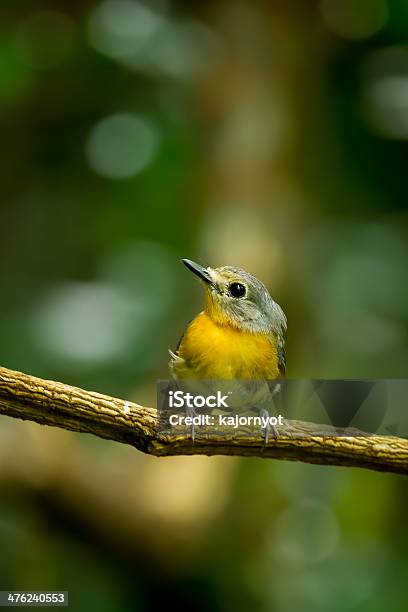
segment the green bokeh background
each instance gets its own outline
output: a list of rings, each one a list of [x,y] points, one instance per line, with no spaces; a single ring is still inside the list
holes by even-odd
[[[339,0],[170,2],[125,0],[94,2],[3,0],[0,9],[0,119],[2,135],[0,222],[0,365],[144,403],[155,403],[155,380],[167,375],[168,348],[175,346],[185,325],[201,307],[201,290],[178,261],[186,256],[208,265],[240,265],[262,278],[288,315],[288,376],[306,378],[394,378],[407,376],[407,275],[408,3],[404,0]],[[188,457],[157,459],[110,442],[2,418],[0,424],[0,589],[62,589],[70,591],[71,608],[79,611],[179,609],[229,611],[406,611],[408,573],[405,478],[366,471],[252,459]]]

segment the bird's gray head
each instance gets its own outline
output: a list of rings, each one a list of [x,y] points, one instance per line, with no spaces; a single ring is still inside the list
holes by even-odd
[[[225,266],[218,268],[205,268],[196,263],[183,258],[183,263],[204,282],[206,293],[205,311],[218,324],[232,326],[243,331],[267,333],[274,333],[281,337],[286,330],[286,317],[281,308],[272,298],[263,283],[251,274],[240,268],[229,266]]]

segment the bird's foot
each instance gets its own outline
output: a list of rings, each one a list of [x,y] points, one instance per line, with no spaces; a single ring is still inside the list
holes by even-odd
[[[264,440],[264,447],[268,445],[270,433],[276,441],[280,437],[285,437],[292,438],[291,426],[288,421],[282,419],[282,425],[276,426],[275,424],[271,424],[270,419],[271,415],[269,414],[268,410],[262,407],[254,407],[258,412],[260,417],[265,419],[266,425],[261,427],[261,432],[263,436]]]
[[[261,432],[263,436],[264,442],[264,447],[268,445],[270,432],[276,440],[278,436],[278,432],[275,425],[270,424],[270,413],[263,407],[258,409],[259,411],[259,416],[266,419],[266,425],[261,427]]]

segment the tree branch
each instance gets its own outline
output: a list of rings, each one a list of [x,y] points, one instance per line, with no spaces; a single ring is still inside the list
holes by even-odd
[[[146,407],[119,399],[69,386],[62,383],[44,380],[4,368],[0,368],[0,414],[74,431],[93,434],[100,437],[131,445],[143,452],[158,456],[203,454],[208,455],[228,455],[283,459],[318,464],[360,467],[389,472],[408,473],[408,439],[389,436],[356,435],[355,430],[346,430],[347,436],[322,435],[322,427],[309,423],[290,421],[291,437],[284,436],[272,437],[265,446],[262,436],[249,435],[247,429],[235,430],[234,435],[199,434],[192,443],[191,435],[181,432],[170,437],[157,431],[158,414],[156,408]]]

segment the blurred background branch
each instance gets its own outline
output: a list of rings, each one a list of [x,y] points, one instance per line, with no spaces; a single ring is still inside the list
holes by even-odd
[[[358,431],[350,429],[337,436],[322,433],[322,426],[298,421],[290,421],[290,437],[285,435],[270,439],[266,445],[262,435],[252,436],[243,429],[234,431],[234,436],[216,435],[201,435],[192,443],[191,434],[181,430],[170,437],[157,432],[158,415],[156,410],[123,400],[69,386],[59,382],[47,381],[0,367],[0,414],[75,431],[94,434],[100,437],[132,445],[137,449],[158,456],[181,455],[220,455],[251,456],[282,459],[329,465],[338,465],[358,467],[408,474],[408,440],[395,437],[359,435]]]

